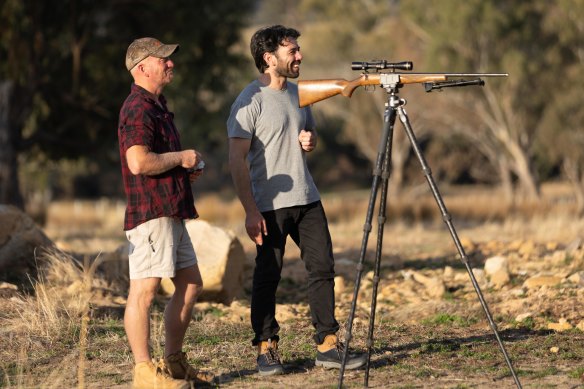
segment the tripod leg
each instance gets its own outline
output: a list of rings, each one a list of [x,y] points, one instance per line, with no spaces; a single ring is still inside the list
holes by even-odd
[[[359,261],[357,265],[357,271],[352,302],[348,319],[345,337],[345,346],[339,375],[338,388],[341,389],[343,381],[349,346],[352,336],[352,326],[355,314],[357,299],[360,287],[361,278],[363,270],[364,258],[365,258],[369,234],[371,230],[371,222],[377,197],[381,174],[383,167],[383,163],[386,158],[386,152],[388,143],[393,130],[396,117],[396,110],[390,107],[386,103],[383,126],[375,167],[373,171],[373,178],[370,196],[365,223],[363,229],[363,235],[360,253]]]
[[[511,362],[499,335],[496,324],[493,320],[487,304],[485,300],[471,268],[466,254],[455,229],[449,214],[434,180],[430,169],[419,147],[415,136],[404,108],[400,105],[397,109],[399,116],[414,151],[421,164],[425,176],[440,210],[443,220],[447,226],[462,261],[465,266],[481,305],[485,313],[490,326],[493,331],[505,360],[509,368],[516,385],[520,389],[522,388]]]
[[[375,323],[377,296],[380,277],[380,267],[383,242],[383,236],[386,219],[386,213],[388,189],[388,183],[391,172],[391,159],[393,131],[393,126],[390,126],[390,131],[387,142],[381,177],[381,194],[378,213],[378,230],[372,290],[371,304],[367,343],[367,358],[364,382],[364,387],[368,387],[371,353],[373,345],[373,336]]]

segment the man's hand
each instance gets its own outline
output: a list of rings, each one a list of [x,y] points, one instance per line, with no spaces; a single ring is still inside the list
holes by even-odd
[[[251,212],[246,215],[245,225],[248,235],[253,242],[257,245],[263,245],[263,236],[267,234],[267,229],[265,220],[259,211],[255,212]]]
[[[193,149],[187,149],[189,150],[184,150],[180,152],[180,154],[181,166],[187,169],[191,169],[198,165],[199,162],[202,161],[202,157],[200,153],[197,151]]]
[[[301,130],[301,131],[298,138],[302,148],[304,151],[309,152],[313,151],[315,149],[317,142],[317,137],[315,132],[313,131]]]

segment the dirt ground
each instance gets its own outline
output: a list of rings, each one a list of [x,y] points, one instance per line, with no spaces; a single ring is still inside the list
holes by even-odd
[[[372,344],[370,368],[345,372],[343,387],[362,387],[368,370],[368,386],[374,388],[510,388],[517,387],[465,267],[461,261],[448,231],[441,223],[389,223],[385,228]],[[584,222],[577,217],[547,215],[527,219],[515,218],[496,222],[462,223],[457,229],[476,280],[519,381],[523,388],[584,388],[584,273]],[[286,374],[275,377],[259,377],[255,365],[255,350],[250,346],[249,301],[247,297],[237,300],[230,306],[202,301],[187,334],[185,350],[192,365],[215,372],[224,388],[334,388],[339,384],[339,372],[314,367],[315,348],[313,342],[303,265],[296,247],[289,245],[278,295],[278,318],[282,326],[280,348]],[[0,387],[15,388],[51,387],[130,388],[132,363],[121,319],[124,304],[92,305],[87,342],[83,351],[78,341],[79,327],[74,328],[70,337],[20,337],[17,330],[4,330],[0,342]],[[331,223],[331,232],[335,246],[336,270],[337,317],[342,327],[339,333],[344,338],[353,296],[362,237],[362,219],[349,222]],[[370,235],[358,296],[350,346],[357,351],[366,351],[370,319],[376,228]],[[498,285],[484,269],[486,261],[493,256],[504,256],[507,261],[509,280]],[[163,345],[161,313],[165,302],[162,296],[154,308],[152,330],[154,355],[160,354]],[[0,294],[3,328],[12,322],[6,310],[14,306],[13,293]],[[235,229],[251,261],[254,249],[237,225]],[[549,284],[534,285],[536,277],[548,277]],[[247,267],[245,281],[248,292],[251,278],[251,267]],[[109,290],[108,295],[123,298],[123,290]]]

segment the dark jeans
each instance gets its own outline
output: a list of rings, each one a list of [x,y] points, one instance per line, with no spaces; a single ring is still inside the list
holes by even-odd
[[[268,235],[263,237],[263,246],[256,246],[257,254],[253,282],[251,308],[251,321],[255,336],[252,342],[255,345],[269,339],[278,340],[279,325],[275,317],[276,291],[280,280],[287,235],[291,237],[301,250],[301,256],[308,273],[308,296],[311,313],[312,323],[316,330],[314,338],[318,345],[322,343],[326,335],[337,333],[339,326],[334,315],[335,304],[334,289],[334,259],[332,253],[332,243],[324,210],[320,201],[303,206],[290,207],[262,213],[266,221]]]

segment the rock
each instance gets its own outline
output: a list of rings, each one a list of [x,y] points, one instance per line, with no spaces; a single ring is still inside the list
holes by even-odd
[[[573,274],[568,277],[568,281],[569,281],[577,285],[583,285],[584,287],[584,271],[580,271]]]
[[[483,269],[475,268],[471,268],[472,272],[478,284],[481,289],[487,287],[487,280]],[[456,272],[454,279],[454,281],[471,288],[473,287],[470,277],[467,271],[461,272]]]
[[[584,320],[583,320],[579,322],[576,326],[580,331],[584,332]]]
[[[35,260],[36,255],[40,249],[54,247],[53,243],[29,216],[14,206],[0,204],[0,272],[7,273],[7,278],[23,278],[27,272],[31,273],[36,276],[36,270],[37,264]]]
[[[546,250],[551,251],[555,251],[559,249],[560,245],[558,242],[547,242],[545,246]]]
[[[463,238],[460,238],[460,242],[464,249],[467,254],[476,250],[476,244],[470,239],[465,237],[461,237]]]
[[[505,285],[508,284],[511,279],[511,277],[508,271],[504,270],[500,270],[490,276],[490,283],[496,288],[500,288]]]
[[[17,291],[18,289],[18,287],[16,285],[5,282],[0,282],[0,289],[14,290]]]
[[[484,269],[487,275],[492,275],[502,270],[507,271],[508,269],[508,259],[504,256],[496,256],[488,258],[485,262]]]
[[[345,281],[343,277],[341,276],[336,276],[334,279],[334,283],[335,287],[334,292],[335,290],[335,296],[340,296],[345,290]]]
[[[436,277],[428,277],[418,272],[412,271],[412,276],[415,281],[421,284],[426,288],[427,294],[431,297],[435,298],[439,298],[443,297],[446,291],[446,288],[444,284],[443,280]]]
[[[548,324],[547,328],[555,331],[560,332],[572,329],[574,327],[569,323],[568,323],[566,319],[562,318],[560,318],[558,323],[548,323]]]
[[[563,278],[556,276],[552,276],[541,275],[535,276],[529,278],[524,282],[523,286],[529,289],[537,288],[544,286],[553,286],[558,285],[562,282]]]
[[[484,269],[486,274],[490,276],[490,282],[494,287],[499,288],[505,285],[509,282],[511,278],[508,269],[508,259],[503,256],[496,256],[488,258],[485,262]]]
[[[243,322],[247,323],[250,319],[250,307],[242,305],[238,300],[234,300],[231,304],[228,311],[227,319],[232,322],[240,323]]]
[[[299,313],[295,305],[291,304],[276,304],[276,316],[278,321],[282,323],[295,320],[299,317]]]
[[[520,245],[518,249],[519,254],[526,256],[531,256],[537,253],[536,248],[536,244],[531,240],[527,240]]]
[[[453,267],[449,266],[445,266],[443,274],[443,278],[446,280],[451,280],[454,278],[455,274]]]
[[[559,351],[559,347],[555,346],[553,347],[552,347],[548,350],[552,353],[558,353]]]
[[[532,318],[533,316],[534,315],[530,312],[525,312],[527,313],[523,313],[516,316],[515,321],[520,323],[524,321],[529,318]]]
[[[567,245],[565,250],[568,252],[576,251],[582,247],[582,239],[578,238],[577,238],[571,242]]]
[[[245,263],[247,259],[241,243],[234,235],[227,231],[198,219],[186,221],[186,226],[197,256],[198,264],[203,281],[203,291],[198,300],[205,301],[213,301],[229,305],[236,297],[240,297],[243,293],[243,272]],[[174,285],[170,279],[162,279],[160,289],[163,294],[172,295],[175,289]]]

